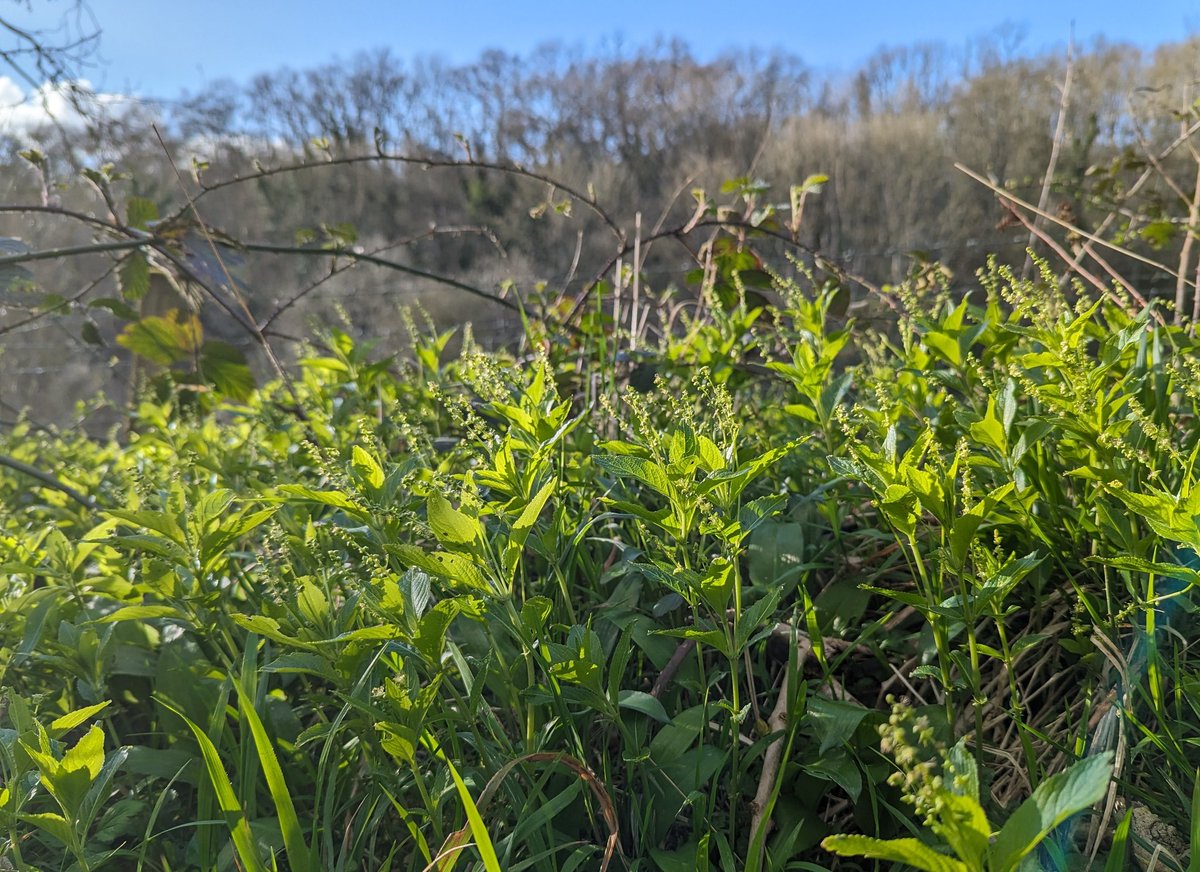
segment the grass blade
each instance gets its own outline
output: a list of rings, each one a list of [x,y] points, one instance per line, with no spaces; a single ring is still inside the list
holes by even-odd
[[[160,698],[160,704],[184,721],[195,737],[200,747],[206,769],[215,791],[219,805],[226,819],[237,854],[248,872],[267,872],[259,854],[246,817],[234,792],[232,785],[220,759],[218,750],[206,734],[180,711]]]
[[[427,743],[433,752],[448,768],[466,812],[469,828],[475,841],[487,872],[502,872],[496,852],[478,809],[464,782],[454,766],[443,752],[439,744],[431,737],[427,737]]]
[[[240,709],[250,728],[254,742],[280,824],[289,865],[294,872],[309,872],[313,869],[311,853],[305,841],[302,828],[298,820],[294,804],[274,748],[261,720],[254,708],[253,701],[239,683],[237,687]]]

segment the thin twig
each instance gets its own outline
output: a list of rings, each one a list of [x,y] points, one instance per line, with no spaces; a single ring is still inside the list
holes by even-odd
[[[1042,210],[980,175],[963,164],[955,162],[955,168],[989,189],[999,197],[1050,221],[1071,232],[1089,241],[1161,271],[1173,277],[1177,277],[1177,272],[1167,265],[1106,240],[1046,211]],[[1068,256],[1067,263],[1076,262]]]
[[[280,380],[286,385],[293,396],[298,396],[288,376],[265,335],[259,327],[247,303],[218,248],[208,227],[197,209],[195,200],[189,192],[172,154],[157,125],[151,125],[155,135],[170,165],[193,216],[213,255],[219,264],[226,279],[229,291],[241,308],[245,316],[245,326],[259,343]],[[212,289],[208,289],[211,296],[215,299],[219,297]]]
[[[1046,210],[1053,179],[1065,133],[1066,120],[1074,69],[1074,61],[1073,54],[1074,46],[1073,34],[1068,43],[1065,75],[1060,97],[1059,112],[1047,167],[1038,201],[1038,210]],[[1032,252],[1037,236],[1031,231],[1028,242],[1028,250],[1022,272],[1022,278],[1028,278],[1034,265]],[[1038,225],[1036,219],[1033,224]]]
[[[204,183],[201,190],[193,199],[196,203],[206,195],[230,186],[283,174],[368,163],[396,163],[430,169],[477,169],[524,178],[550,186],[583,205],[596,215],[623,244],[625,237],[623,230],[594,197],[542,173],[516,165],[477,160],[473,158],[462,160],[394,154],[379,150],[375,154],[340,157],[317,161],[309,161],[272,167],[262,167],[254,173],[242,176],[238,175],[211,183]]]
[[[76,502],[91,510],[95,510],[99,508],[98,504],[95,499],[82,493],[51,475],[24,462],[0,453],[0,466],[7,467],[39,481],[46,486],[63,493]]]
[[[151,241],[148,237],[137,239],[128,239],[36,251],[28,252],[0,257],[0,267],[53,259],[116,251],[125,251],[148,246]]]
[[[10,324],[0,326],[0,336],[4,335],[69,307],[80,300],[97,287],[117,270],[124,262],[128,255],[115,262],[102,274],[71,296],[56,304]]]

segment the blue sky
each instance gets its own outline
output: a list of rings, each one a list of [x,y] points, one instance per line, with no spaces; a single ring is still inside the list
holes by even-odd
[[[185,88],[195,93],[209,80],[223,77],[244,81],[256,73],[284,66],[301,68],[353,56],[357,51],[386,47],[402,58],[436,54],[452,61],[468,61],[488,47],[523,53],[550,39],[592,47],[619,35],[628,44],[641,44],[659,35],[680,36],[705,58],[731,47],[786,48],[819,69],[850,70],[877,47],[935,40],[958,43],[1007,22],[1027,27],[1026,49],[1065,45],[1073,21],[1077,40],[1099,35],[1148,47],[1200,32],[1200,4],[1195,0],[1153,0],[1149,3],[1109,0],[1009,0],[1005,2],[885,2],[881,0],[842,0],[745,3],[737,0],[608,0],[598,3],[575,0],[512,0],[508,2],[368,0],[207,0],[198,4],[175,0],[85,0],[103,30],[99,66],[87,74],[97,88],[170,98]],[[72,4],[67,0],[34,0],[37,21],[55,23]],[[13,14],[14,21],[30,21],[25,13]]]

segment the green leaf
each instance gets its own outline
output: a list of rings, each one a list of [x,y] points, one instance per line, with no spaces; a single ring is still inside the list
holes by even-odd
[[[289,866],[293,872],[307,872],[315,869],[312,856],[304,839],[303,833],[288,786],[274,749],[261,720],[246,691],[239,683],[236,687],[239,699],[239,708],[249,727],[281,828]]]
[[[804,525],[791,522],[781,523],[768,521],[753,531],[748,542],[749,574],[752,583],[772,589],[777,587],[786,592],[796,582],[807,567],[804,562],[807,546]]]
[[[115,509],[107,513],[111,516],[125,522],[129,526],[145,528],[163,535],[173,543],[183,547],[187,546],[187,537],[175,516],[167,512],[119,510]]]
[[[320,491],[300,485],[282,485],[277,489],[281,493],[302,500],[320,503],[332,507],[348,511],[357,515],[363,513],[362,508],[355,503],[343,492],[331,490]]]
[[[137,301],[142,299],[150,289],[151,277],[150,265],[144,253],[140,250],[134,250],[125,259],[118,271],[118,281],[121,294],[126,301]]]
[[[419,547],[407,545],[388,545],[387,549],[411,566],[443,579],[452,585],[480,592],[491,593],[491,587],[486,578],[470,557],[446,551],[426,552]]]
[[[985,416],[969,426],[969,434],[975,441],[984,446],[991,448],[1004,457],[1008,454],[1006,434],[1004,424],[996,417],[996,405],[995,398],[993,397],[988,400]]]
[[[1124,816],[1114,832],[1111,848],[1103,872],[1124,872],[1127,868],[1128,842],[1133,813],[1131,808]],[[1193,848],[1187,872],[1198,872],[1200,868],[1200,859]],[[1193,827],[1196,819],[1193,815]]]
[[[618,702],[620,708],[636,711],[662,723],[670,723],[670,718],[661,702],[655,697],[646,692],[628,690],[620,691]]]
[[[109,311],[118,318],[129,321],[133,321],[137,320],[138,316],[137,312],[124,301],[116,298],[99,298],[88,302],[88,308],[102,308]]]
[[[165,617],[179,617],[180,613],[174,606],[164,605],[134,605],[123,607],[97,620],[96,623],[116,623],[125,621],[136,620],[140,621]]]
[[[886,489],[880,501],[880,506],[887,520],[901,533],[910,536],[914,533],[918,519],[918,500],[916,494],[906,486],[898,484],[890,484]]]
[[[413,640],[413,645],[430,664],[440,663],[445,644],[445,637],[450,624],[461,612],[461,606],[454,600],[441,600],[419,620],[417,633]]]
[[[428,743],[434,753],[448,768],[466,813],[468,824],[485,867],[486,872],[501,872],[501,867],[495,849],[475,803],[457,770],[436,742],[430,738]]]
[[[437,492],[430,494],[427,503],[427,514],[430,527],[438,541],[444,545],[469,545],[483,539],[483,528],[479,521],[454,508],[447,499]]]
[[[836,746],[849,742],[863,719],[869,714],[870,710],[852,703],[812,696],[808,704],[807,717],[820,743],[818,753],[823,754]]]
[[[549,498],[553,493],[557,484],[556,480],[551,480],[544,485],[525,507],[518,518],[513,524],[505,550],[505,569],[510,582],[515,575],[526,540]]]
[[[980,789],[977,764],[975,758],[967,749],[965,739],[960,739],[950,750],[947,756],[948,768],[953,775],[952,784],[948,785],[952,792],[968,797],[978,804],[980,795]],[[990,836],[990,827],[983,827],[987,831]]]
[[[1056,774],[1042,782],[1025,802],[1021,804],[1001,829],[990,849],[991,869],[995,872],[1011,872],[1016,869],[1022,858],[1035,848],[1050,832],[1074,814],[1093,805],[1103,797],[1110,780],[1112,768],[1112,752],[1105,752],[1078,762],[1065,772]]]
[[[149,225],[159,219],[159,211],[155,202],[143,197],[133,196],[126,201],[127,224],[131,227],[143,230],[149,229]]]
[[[209,340],[203,343],[198,369],[200,376],[219,393],[235,401],[244,402],[252,395],[256,385],[252,372],[244,354],[241,350],[226,342],[218,340]]]
[[[234,612],[230,617],[233,621],[247,631],[287,646],[315,652],[317,647],[293,636],[289,636],[281,631],[279,622],[275,619],[267,616],[257,615],[246,615]]]
[[[306,578],[301,583],[296,602],[299,611],[308,621],[314,624],[321,624],[329,615],[329,603],[322,590]]]
[[[1187,872],[1200,872],[1200,769],[1195,771],[1191,801],[1190,816],[1189,851],[1190,858]]]
[[[982,859],[988,848],[991,831],[989,822],[983,809],[977,800],[964,794],[946,792],[943,796],[944,810],[937,815],[936,823],[932,825],[934,832],[944,839],[958,857],[965,860],[970,868],[982,868]]]
[[[109,705],[109,700],[70,712],[55,719],[49,726],[48,731],[52,738],[56,738],[87,721]]]
[[[840,748],[831,752],[823,753],[814,761],[800,766],[804,772],[815,777],[831,781],[842,789],[854,801],[858,801],[862,788],[862,774],[858,765],[844,749]]]
[[[768,620],[774,611],[783,593],[782,588],[775,588],[767,591],[760,600],[744,610],[737,620],[735,632],[735,649],[739,651],[746,646],[750,639]]]
[[[198,317],[194,314],[183,314],[174,308],[165,316],[149,316],[127,326],[117,337],[116,342],[137,355],[160,365],[168,365],[191,358],[198,354],[202,343],[203,331]]]
[[[83,341],[88,344],[98,346],[103,346],[104,342],[103,338],[96,323],[90,319],[83,322],[80,331],[80,336]]]
[[[100,773],[104,763],[104,731],[95,724],[76,744],[65,753],[61,761],[55,759],[47,752],[48,746],[46,733],[40,733],[43,750],[34,749],[22,742],[22,747],[39,770],[43,784],[69,818],[75,819],[90,785]]]
[[[860,856],[910,865],[925,872],[969,872],[969,867],[961,861],[939,854],[923,843],[913,838],[884,840],[858,835],[836,835],[825,838],[821,844],[828,851],[843,856]]]
[[[352,450],[352,467],[357,474],[372,487],[378,489],[383,486],[385,479],[384,471],[375,458],[359,445],[355,445]]]
[[[229,827],[236,851],[247,872],[268,872],[261,859],[247,818],[241,807],[222,763],[217,748],[204,732],[181,712],[160,698],[158,703],[184,721],[200,746],[202,756],[220,808]]]
[[[73,845],[74,839],[73,831],[69,822],[59,814],[51,813],[39,813],[37,814],[22,814],[20,819],[37,827],[52,836],[65,846]]]
[[[709,646],[729,657],[735,652],[728,651],[728,640],[722,631],[714,629],[705,629],[701,627],[683,627],[653,631],[656,635],[660,635],[693,640],[700,644]]]
[[[523,603],[520,610],[521,622],[526,633],[531,640],[538,638],[544,628],[553,607],[552,601],[546,597],[536,596],[530,598]]]
[[[93,725],[90,730],[81,737],[77,743],[64,754],[60,764],[64,771],[73,771],[77,770],[86,771],[90,780],[96,778],[99,774],[104,762],[104,731],[97,725]]]
[[[619,477],[632,478],[646,485],[661,495],[670,497],[671,489],[669,478],[660,464],[644,458],[626,455],[592,455],[593,461],[606,471]]]

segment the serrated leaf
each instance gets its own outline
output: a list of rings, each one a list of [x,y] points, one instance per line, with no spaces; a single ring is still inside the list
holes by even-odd
[[[174,308],[164,316],[149,316],[127,326],[117,338],[117,343],[138,355],[160,365],[167,365],[191,358],[199,352],[202,344],[203,331],[198,317],[193,314],[184,314]]]
[[[445,551],[435,552],[426,552],[416,546],[404,545],[390,545],[387,549],[408,564],[446,581],[453,585],[484,592],[492,592],[487,579],[470,558],[464,555]]]
[[[530,598],[523,603],[520,612],[522,625],[531,640],[538,638],[544,628],[553,607],[552,601],[545,597],[537,596]]]
[[[220,340],[208,340],[203,344],[198,367],[198,373],[205,381],[221,394],[235,401],[244,402],[250,398],[256,385],[253,375],[244,353],[233,345]]]
[[[545,484],[523,509],[520,515],[513,524],[505,551],[505,566],[507,577],[511,581],[515,574],[527,538],[557,484],[556,480],[551,480]]]
[[[968,867],[960,861],[938,853],[923,843],[913,838],[884,840],[858,835],[836,835],[825,838],[821,844],[828,851],[843,856],[859,856],[909,865],[926,872],[967,872]]]
[[[126,205],[126,213],[128,226],[146,231],[151,223],[159,219],[159,212],[155,203],[147,198],[134,196],[129,198]]]
[[[669,496],[671,489],[669,480],[665,472],[658,463],[644,458],[626,455],[592,455],[593,461],[606,471],[619,477],[634,478],[664,496]]]
[[[233,621],[247,631],[267,638],[286,646],[299,648],[303,650],[313,651],[317,650],[315,646],[300,639],[286,634],[281,631],[279,622],[273,618],[260,615],[247,615],[235,613],[230,616]]]
[[[74,839],[73,831],[67,820],[60,815],[55,813],[21,814],[20,819],[35,826],[52,836],[65,846],[71,845]]]
[[[99,298],[88,303],[88,308],[100,308],[108,310],[116,317],[131,321],[137,320],[138,316],[137,312],[124,301],[114,298]]]
[[[296,602],[300,613],[309,621],[314,624],[320,624],[325,620],[329,612],[329,603],[323,592],[309,580],[305,579],[301,583]]]
[[[144,253],[139,250],[135,250],[127,256],[118,271],[118,282],[123,298],[130,301],[139,301],[146,295],[150,287],[151,274],[149,262]]]
[[[97,725],[93,725],[91,729],[80,738],[77,743],[64,754],[60,764],[63,770],[68,772],[78,770],[88,772],[89,780],[97,777],[104,763],[104,753],[103,749],[104,731]]]
[[[280,493],[302,500],[315,502],[332,507],[356,513],[362,513],[362,509],[356,504],[343,492],[331,490],[320,491],[301,485],[281,485],[278,489]]]

